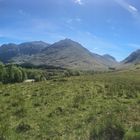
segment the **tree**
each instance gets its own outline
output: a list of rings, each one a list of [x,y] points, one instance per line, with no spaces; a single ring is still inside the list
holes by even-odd
[[[6,74],[5,68],[3,63],[0,62],[0,82],[3,82],[5,74]]]
[[[8,65],[6,68],[6,76],[4,78],[5,80],[4,81],[5,83],[9,83],[22,82],[23,80],[23,74],[21,70],[21,69],[16,66],[12,65]]]
[[[22,81],[26,80],[27,78],[28,80],[27,74],[25,70],[23,68],[19,67],[20,71],[21,69],[22,75]]]

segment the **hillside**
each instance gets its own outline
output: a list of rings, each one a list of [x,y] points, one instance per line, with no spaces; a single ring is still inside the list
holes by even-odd
[[[30,56],[24,57],[18,57],[15,59],[13,60],[17,63],[20,63],[27,62],[31,63],[35,65],[50,65],[57,66],[65,68],[75,69],[86,70],[107,70],[109,66],[112,66],[113,62],[108,59],[107,59],[100,55],[92,53],[85,48],[80,44],[79,43],[69,39],[65,39],[55,43],[44,49],[39,53],[33,56],[29,57]]]
[[[35,64],[44,64],[57,66],[69,68],[84,69],[90,69],[99,68],[99,69],[103,67],[103,65],[102,64],[98,62],[97,58],[93,58],[92,54],[86,49],[81,45],[78,43],[68,39],[66,39],[55,43],[47,48],[43,50],[42,54],[40,54],[34,57],[29,61],[32,62]],[[36,61],[32,61],[35,59],[36,59]]]
[[[101,64],[108,67],[109,68],[113,67],[111,68],[115,67],[114,68],[120,63],[118,62],[117,62],[115,58],[112,56],[107,54],[105,55],[101,55],[103,56],[96,54],[93,53],[93,55],[94,59],[95,59]]]
[[[113,65],[117,65],[118,63],[116,59],[112,56],[108,54],[104,54],[106,55],[103,55],[103,58],[107,61],[106,64],[108,61],[108,65],[111,65],[109,66]]]
[[[0,61],[2,61],[6,63],[7,62],[13,58],[14,57],[18,56],[19,54],[19,50],[16,44],[15,44],[9,43],[11,44],[5,44],[0,47]]]
[[[140,50],[137,50],[133,52],[126,58],[117,65],[117,69],[123,70],[122,69],[128,70],[132,69],[130,70],[139,69],[140,69]]]
[[[11,61],[12,59],[16,57],[20,57],[26,55],[30,55],[28,56],[41,52],[41,50],[48,46],[49,46],[49,44],[41,41],[35,41],[33,42],[27,42],[19,44],[12,44],[14,43],[5,44],[1,46],[0,47],[0,60],[6,63]]]
[[[61,78],[44,81],[43,82],[31,83],[12,84],[4,85],[0,84],[0,139],[3,140],[139,140],[140,138],[140,110],[140,75],[140,71],[128,71],[126,72],[118,72],[99,74],[78,76],[78,77]]]
[[[46,43],[42,41],[35,41],[31,42],[28,42],[22,43],[18,45],[20,50],[20,54],[25,55],[31,55],[39,53],[45,48],[49,46],[51,44]]]
[[[124,64],[136,64],[140,63],[140,49],[138,50],[137,50],[129,55],[129,56],[121,62]]]

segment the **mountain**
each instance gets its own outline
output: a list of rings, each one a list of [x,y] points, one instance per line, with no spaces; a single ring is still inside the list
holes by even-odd
[[[115,58],[112,56],[108,54],[106,54],[102,56],[107,60],[114,62],[117,62]]]
[[[91,52],[85,48],[80,44],[70,39],[66,39],[59,41],[51,45],[47,43],[40,41],[27,42],[19,44],[6,44],[1,46],[0,49],[0,60],[6,63],[11,61],[18,64],[28,63],[36,65],[49,65],[58,67],[75,69],[86,70],[107,70],[111,67],[116,65],[117,61],[112,56],[108,55],[104,55],[102,56]]]
[[[57,66],[65,68],[79,69],[88,70],[103,70],[108,69],[109,63],[111,62],[107,62],[104,57],[90,52],[80,44],[77,42],[73,41],[69,39],[65,39],[55,43],[44,49],[39,53],[35,55],[28,57],[16,58],[16,63],[25,63],[27,62],[36,65],[50,65]]]
[[[121,70],[131,70],[140,69],[140,49],[138,50],[137,50],[133,52],[126,58],[117,65],[116,69]]]
[[[49,46],[51,44],[46,43],[42,41],[35,41],[31,42],[26,42],[18,45],[20,50],[20,53],[23,55],[31,55],[36,54],[40,52],[45,48]]]
[[[106,64],[106,65],[110,66],[114,66],[113,67],[117,65],[118,65],[118,63],[116,59],[112,56],[108,54],[104,54],[106,55],[103,55],[104,60]]]
[[[126,59],[121,62],[124,64],[139,64],[140,62],[140,49],[138,50],[137,50],[129,55]]]
[[[6,63],[7,62],[14,57],[18,56],[19,52],[19,50],[16,44],[9,43],[11,44],[5,44],[0,47],[0,61],[2,61]]]
[[[99,55],[94,53],[93,56],[93,57],[97,59],[98,57],[98,60],[100,63],[109,67],[113,66],[113,67],[118,64],[118,63],[114,57],[110,55],[107,54],[103,55]]]
[[[20,44],[19,45],[10,43],[9,44],[5,44],[0,47],[0,60],[6,63],[10,61],[12,61],[10,60],[16,57],[19,57],[23,55],[31,55],[36,54],[42,51],[44,48],[49,46],[49,44],[41,41],[36,41],[32,42],[28,42]]]

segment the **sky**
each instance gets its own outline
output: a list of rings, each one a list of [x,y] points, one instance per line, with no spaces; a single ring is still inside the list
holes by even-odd
[[[67,38],[71,39],[80,43],[89,50],[94,53],[101,54],[109,54],[115,57],[119,61],[123,60],[126,57],[133,51],[140,49],[140,0],[0,0],[0,45],[7,43],[19,43],[24,42],[41,40],[49,43],[53,43],[63,39]]]

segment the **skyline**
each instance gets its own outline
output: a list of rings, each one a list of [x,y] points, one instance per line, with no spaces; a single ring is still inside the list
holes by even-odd
[[[122,60],[126,57],[132,52],[140,48],[139,31],[140,33],[140,12],[139,14],[140,6],[140,2],[137,0],[104,0],[106,1],[98,0],[48,0],[43,0],[37,1],[29,0],[31,1],[15,0],[0,0],[0,45],[7,43],[18,43],[32,41],[40,40],[44,41],[48,43],[53,43],[66,38],[69,38],[80,43],[89,50],[94,53],[102,54],[109,54],[115,57],[118,61]]]

